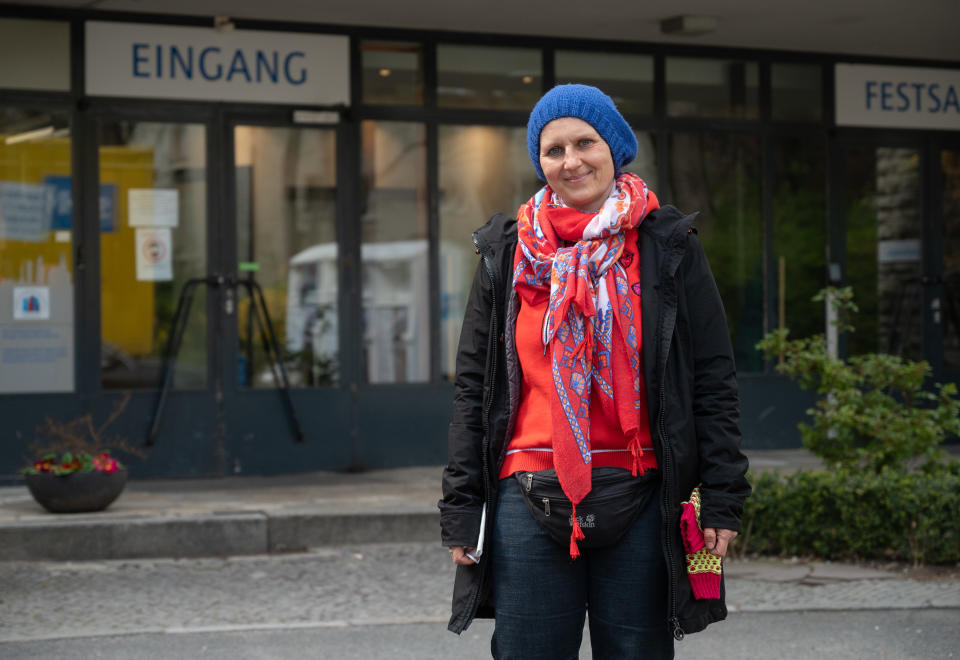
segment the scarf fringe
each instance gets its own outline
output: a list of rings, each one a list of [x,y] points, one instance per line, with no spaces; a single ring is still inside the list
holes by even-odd
[[[580,556],[580,552],[576,542],[585,538],[585,535],[580,527],[576,512],[576,505],[573,504],[571,513],[572,531],[570,545],[570,557],[575,560]]]

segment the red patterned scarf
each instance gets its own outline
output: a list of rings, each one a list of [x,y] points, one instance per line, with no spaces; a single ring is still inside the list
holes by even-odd
[[[576,505],[591,491],[590,408],[592,391],[595,384],[603,409],[610,419],[617,419],[634,455],[634,475],[641,451],[639,436],[640,413],[646,404],[641,395],[640,344],[633,318],[640,313],[629,299],[627,274],[619,262],[624,250],[625,231],[638,226],[649,212],[660,207],[657,199],[641,178],[628,172],[618,176],[613,190],[599,211],[589,215],[569,207],[547,185],[517,211],[519,245],[512,282],[519,295],[530,305],[550,294],[542,332],[545,353],[549,349],[556,396],[551,399],[554,463],[562,489],[574,506],[570,554],[579,557],[576,541],[585,537],[576,519]],[[577,242],[562,241],[554,227],[582,224],[583,216],[592,215]]]

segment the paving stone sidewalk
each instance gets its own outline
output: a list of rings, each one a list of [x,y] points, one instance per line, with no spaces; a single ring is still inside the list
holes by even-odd
[[[923,578],[910,577],[912,571],[899,569],[877,569],[850,563],[811,562],[762,558],[752,560],[728,561],[725,568],[727,576],[727,602],[731,611],[849,610],[872,609],[960,608],[960,569],[916,573]]]
[[[0,642],[111,634],[168,633],[426,623],[442,628],[448,616],[454,569],[445,550],[435,543],[366,544],[333,546],[302,553],[202,559],[151,559],[75,562],[0,561]],[[960,577],[920,581],[893,570],[878,570],[845,564],[764,560],[727,562],[729,607],[732,612],[956,608],[960,616]]]

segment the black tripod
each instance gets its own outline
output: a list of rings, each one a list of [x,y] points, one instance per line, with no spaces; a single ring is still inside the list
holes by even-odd
[[[212,288],[224,287],[236,290],[240,286],[246,287],[251,303],[251,312],[259,329],[264,349],[271,359],[271,367],[277,387],[282,391],[295,442],[304,442],[304,436],[293,404],[288,377],[260,284],[253,280],[236,280],[214,275],[204,278],[194,278],[187,281],[181,290],[162,364],[160,391],[146,444],[151,447],[155,442],[158,434],[164,408],[173,380],[177,355],[180,348],[197,287],[202,284]]]

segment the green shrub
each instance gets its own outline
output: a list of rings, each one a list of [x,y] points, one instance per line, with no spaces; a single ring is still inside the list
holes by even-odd
[[[925,469],[933,469],[944,458],[940,446],[944,439],[960,434],[960,404],[955,383],[925,387],[932,371],[926,361],[914,361],[883,353],[871,353],[853,356],[845,361],[829,355],[824,335],[789,340],[787,329],[770,332],[757,345],[767,359],[780,358],[776,370],[793,378],[804,389],[815,391],[819,395],[815,408],[807,410],[812,422],[799,424],[803,445],[832,467],[862,467],[878,472],[887,468],[902,469],[907,460],[919,457],[925,459]],[[854,332],[846,319],[856,310],[852,290],[848,287],[841,289],[831,288],[822,290],[814,300],[821,301],[829,297],[838,313],[838,330],[845,332]]]
[[[742,552],[787,556],[814,556],[826,559],[883,559],[935,564],[960,562],[960,467],[954,462],[924,473],[885,470],[879,473],[851,470],[803,471],[785,476],[770,472],[751,479],[755,489],[746,502],[740,546]]]

